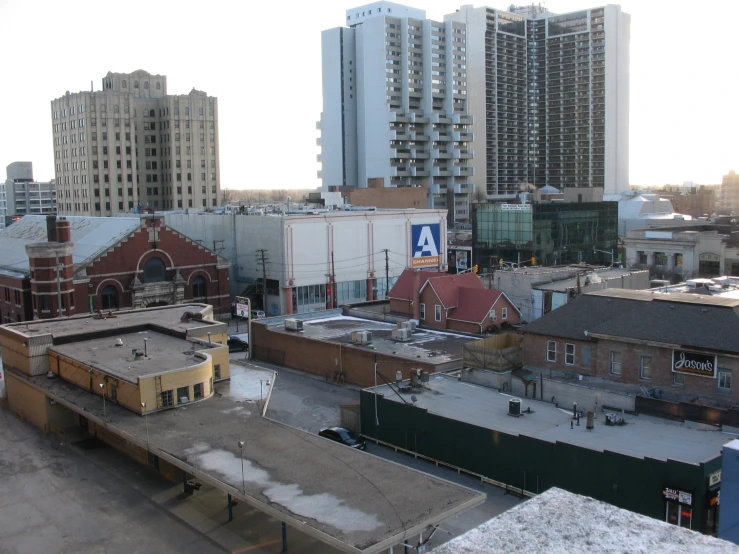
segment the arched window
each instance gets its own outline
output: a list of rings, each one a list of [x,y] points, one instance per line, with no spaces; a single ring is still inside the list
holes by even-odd
[[[160,282],[166,280],[166,267],[164,262],[159,258],[154,257],[147,261],[144,266],[144,282],[147,283]]]
[[[124,80],[122,80],[122,88],[127,88],[127,82],[124,78]]]
[[[113,285],[109,285],[104,287],[102,291],[102,310],[119,310],[118,292],[117,288]]]
[[[119,105],[114,105],[114,113],[119,113]]]
[[[144,89],[149,89],[149,83],[150,82],[146,81],[144,83]]]
[[[161,85],[160,82],[157,82],[156,84],[156,88],[157,90],[161,89]]]
[[[134,83],[134,88],[139,88],[139,84],[138,80],[135,80]]]
[[[198,275],[192,279],[192,298],[205,298],[207,295],[207,287],[206,280],[202,276]]]
[[[149,116],[149,110],[147,109],[145,109],[143,113],[144,118]]]

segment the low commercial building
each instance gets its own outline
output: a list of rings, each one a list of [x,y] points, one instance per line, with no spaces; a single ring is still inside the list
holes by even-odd
[[[52,216],[26,216],[0,234],[0,315],[4,323],[73,315],[79,313],[180,304],[191,301],[211,303],[219,316],[228,316],[230,309],[228,262],[213,251],[166,226],[161,218],[153,215],[129,218],[79,217],[58,218]]]
[[[413,270],[405,270],[388,294],[391,312],[401,313],[419,321],[420,325],[439,330],[451,330],[469,333],[488,333],[518,325],[521,314],[517,308],[502,291],[486,289],[477,275],[470,272],[455,275]]]
[[[739,403],[739,387],[733,386],[733,374],[739,374],[739,345],[735,339],[739,333],[738,298],[677,293],[673,294],[656,294],[651,292],[608,289],[584,295],[522,328],[523,335],[523,365],[535,370],[568,372],[596,377],[608,382],[638,386],[649,392],[655,410],[661,401],[666,414],[669,401],[730,408]],[[725,410],[721,417],[715,416],[714,423],[729,422],[734,410]]]
[[[250,296],[255,307],[263,309],[268,316],[297,314],[330,309],[347,304],[385,298],[386,293],[405,269],[409,267],[430,269],[445,272],[447,268],[446,222],[446,212],[439,210],[359,210],[300,215],[213,215],[165,214],[166,224],[205,245],[211,246],[232,263],[232,294]]]
[[[231,517],[234,498],[302,532],[339,551],[356,554],[377,554],[417,537],[427,529],[485,501],[485,494],[412,470],[262,417],[265,403],[260,396],[260,379],[273,384],[278,375],[260,368],[230,367],[226,344],[226,324],[214,321],[211,306],[191,304],[117,312],[112,315],[79,315],[68,318],[9,324],[0,327],[3,369],[7,380],[7,407],[33,425],[71,441],[102,441],[183,486],[185,493],[196,494],[200,484],[209,484],[223,494],[223,507]],[[357,485],[357,475],[361,475],[364,485]]]
[[[734,435],[715,427],[710,429],[640,414],[615,414],[599,409],[578,419],[570,406],[568,412],[549,403],[527,398],[517,398],[484,387],[462,382],[455,376],[433,375],[421,387],[404,381],[400,387],[384,385],[362,390],[360,400],[362,433],[372,439],[416,456],[425,458],[494,482],[520,496],[534,496],[556,487],[683,527],[709,534],[716,533],[720,509],[715,501],[720,489],[721,448]]]

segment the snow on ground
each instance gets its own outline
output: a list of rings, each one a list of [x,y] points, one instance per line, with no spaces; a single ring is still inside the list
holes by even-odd
[[[365,323],[368,326],[376,325],[378,329],[396,328],[398,326],[394,323],[386,322],[382,322],[350,316],[335,316],[326,318],[305,320],[305,324],[309,325],[319,323],[335,321],[353,321]],[[430,334],[449,336],[474,340],[474,337],[451,332],[434,330],[418,327],[414,334],[415,335]],[[372,330],[368,328],[367,330]]]
[[[274,374],[272,371],[249,368],[244,367],[233,363],[230,367],[231,374],[230,383],[226,384],[221,390],[223,396],[236,401],[249,401],[253,402],[267,398],[273,379]]]
[[[324,493],[316,494],[304,494],[297,484],[289,484],[273,481],[266,470],[256,467],[247,459],[249,444],[244,446],[246,453],[242,463],[241,457],[234,453],[219,449],[213,449],[205,443],[199,443],[185,451],[189,459],[202,469],[220,474],[224,481],[240,489],[242,482],[242,466],[244,483],[261,488],[261,493],[271,501],[284,507],[295,514],[314,519],[346,533],[358,531],[372,531],[383,524],[376,516],[345,505],[344,501],[332,495]]]
[[[497,554],[503,552],[545,552],[549,554],[590,553],[631,554],[706,554],[739,553],[738,545],[622,509],[606,503],[553,488],[540,495],[523,503],[433,550],[433,554]]]

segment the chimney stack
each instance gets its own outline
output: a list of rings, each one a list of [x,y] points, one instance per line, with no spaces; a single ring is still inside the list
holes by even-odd
[[[56,215],[52,214],[53,215],[47,215],[46,221],[47,227],[47,242],[57,242],[57,236],[56,223],[57,219]]]
[[[56,241],[60,243],[66,243],[71,242],[71,225],[68,219],[63,217],[59,217],[56,221]]]

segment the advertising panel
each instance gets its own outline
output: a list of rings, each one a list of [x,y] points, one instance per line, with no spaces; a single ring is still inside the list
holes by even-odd
[[[699,353],[682,350],[673,350],[672,363],[672,372],[683,373],[702,376],[712,378],[716,378],[717,359],[716,355]]]
[[[440,233],[440,223],[434,223],[432,224],[417,224],[411,226],[411,238],[412,268],[437,267],[441,265],[440,250],[441,250]]]

